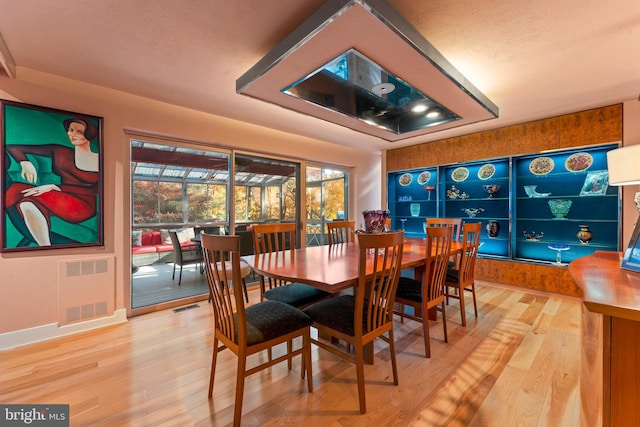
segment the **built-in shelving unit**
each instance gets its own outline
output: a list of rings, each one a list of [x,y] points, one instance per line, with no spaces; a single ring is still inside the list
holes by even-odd
[[[620,231],[620,198],[618,188],[609,186],[605,152],[618,147],[617,143],[579,149],[554,151],[531,155],[493,159],[388,173],[388,205],[393,229],[404,229],[407,237],[425,237],[424,225],[426,217],[445,217],[462,218],[464,222],[482,222],[484,231],[481,239],[480,256],[501,259],[511,259],[552,264],[562,266],[577,258],[590,254],[597,250],[618,250]]]

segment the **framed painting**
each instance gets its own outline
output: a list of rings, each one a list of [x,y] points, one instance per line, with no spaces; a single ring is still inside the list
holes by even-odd
[[[637,272],[640,272],[640,218],[636,223],[629,245],[624,254],[623,259],[621,264],[621,268]]]
[[[5,252],[96,246],[103,246],[103,153],[102,118],[93,116],[4,100],[0,100],[0,126],[1,134],[0,147],[3,157],[3,165],[0,171],[1,200],[0,231],[0,251]]]

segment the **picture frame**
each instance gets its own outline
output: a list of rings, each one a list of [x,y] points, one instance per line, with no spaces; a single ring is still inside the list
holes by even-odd
[[[104,246],[103,177],[103,118],[95,116],[6,100],[0,100],[0,150],[4,167],[0,171],[1,204],[0,223],[0,252],[10,252],[97,246]]]
[[[625,250],[621,264],[621,268],[637,272],[640,272],[640,218],[636,223],[630,242],[626,250]]]
[[[583,186],[580,193],[580,196],[592,196],[605,195],[607,191],[608,187],[608,170],[600,170],[598,171],[592,171],[587,173]]]

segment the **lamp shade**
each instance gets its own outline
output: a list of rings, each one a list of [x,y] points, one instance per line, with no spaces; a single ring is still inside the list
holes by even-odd
[[[640,184],[640,144],[636,144],[615,149],[607,152],[607,158],[609,181],[609,185],[627,185]]]

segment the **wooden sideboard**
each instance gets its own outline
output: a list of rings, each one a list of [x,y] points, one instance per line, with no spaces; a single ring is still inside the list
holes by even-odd
[[[640,426],[640,274],[620,268],[622,254],[617,252],[598,251],[593,254],[573,261],[569,266],[569,271],[576,283],[582,290],[582,366],[580,390],[581,394],[581,426]]]

